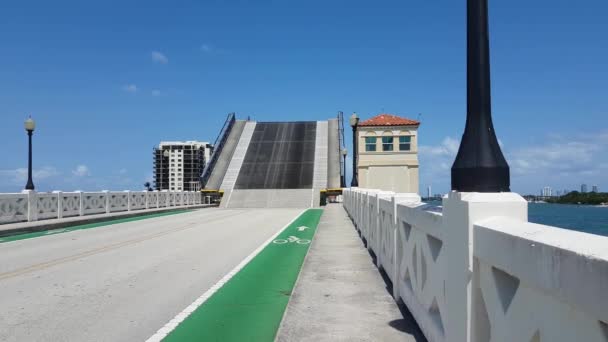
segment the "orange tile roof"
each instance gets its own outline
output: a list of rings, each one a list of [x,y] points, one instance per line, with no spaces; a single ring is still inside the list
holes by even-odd
[[[374,117],[359,123],[359,126],[407,126],[416,125],[417,127],[421,123],[418,121],[393,115],[391,114],[383,113]]]

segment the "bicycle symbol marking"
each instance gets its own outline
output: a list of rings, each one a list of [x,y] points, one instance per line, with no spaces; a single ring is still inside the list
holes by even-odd
[[[286,239],[277,239],[272,242],[275,244],[282,244],[293,243],[305,245],[310,243],[311,241],[312,240],[305,239],[301,239],[295,236],[291,236]]]

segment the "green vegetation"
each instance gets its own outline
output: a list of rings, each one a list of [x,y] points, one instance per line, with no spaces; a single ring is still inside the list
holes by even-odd
[[[548,203],[571,204],[579,204],[598,205],[608,203],[608,193],[597,193],[593,192],[587,193],[581,193],[577,191],[574,191],[560,197],[550,198],[546,200]]]

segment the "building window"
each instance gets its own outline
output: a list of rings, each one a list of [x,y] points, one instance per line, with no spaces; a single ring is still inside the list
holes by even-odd
[[[376,137],[366,137],[365,140],[365,148],[366,152],[372,152],[376,151]]]
[[[393,137],[382,137],[382,150],[385,151],[393,151]]]
[[[411,149],[411,136],[402,136],[400,137],[399,138],[399,150],[402,151],[410,151]]]

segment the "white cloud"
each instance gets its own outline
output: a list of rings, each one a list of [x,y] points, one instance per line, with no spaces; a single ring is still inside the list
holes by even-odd
[[[419,151],[420,155],[437,156],[455,157],[458,151],[460,141],[455,139],[451,137],[445,137],[440,145],[434,146],[420,146]]]
[[[154,62],[161,64],[167,64],[169,61],[166,55],[158,51],[154,51],[151,53],[151,57]]]
[[[9,178],[17,182],[26,181],[27,179],[28,172],[27,168],[18,168],[11,170],[0,170],[0,176]],[[32,177],[36,179],[41,179],[41,180],[49,178],[60,174],[54,167],[46,166],[40,169],[32,169]]]
[[[18,168],[16,169],[0,170],[0,187],[9,191],[15,191],[25,185],[28,175],[27,168]],[[61,174],[53,167],[45,166],[39,169],[33,169],[32,173],[32,177],[35,185],[39,185],[37,181],[45,181]]]
[[[159,90],[155,90],[157,89],[153,90],[152,89],[151,95],[157,97],[155,96],[159,96],[161,95],[161,91]]]
[[[137,86],[134,84],[127,84],[122,87],[123,91],[131,93],[136,93],[138,90]]]
[[[572,188],[582,183],[595,184],[605,184],[608,180],[608,131],[604,131],[580,135],[559,136],[555,135],[547,135],[541,144],[519,146],[506,148],[501,142],[502,150],[510,166],[512,187],[513,191],[519,191],[537,193],[534,189],[549,186],[559,189],[566,188]],[[435,188],[448,190],[450,181],[450,169],[458,151],[459,140],[447,136],[439,145],[419,146],[421,186],[431,185]]]
[[[556,175],[563,177],[573,177],[578,181],[583,181],[581,177],[599,175],[608,161],[608,132],[586,134],[582,136],[575,135],[566,137],[552,135],[542,145],[526,146],[514,150],[507,154],[513,173],[519,176],[535,176],[552,178]]]
[[[210,45],[206,44],[202,44],[200,48],[202,52],[207,52],[207,53],[212,51],[213,49]]]
[[[216,46],[208,44],[203,44],[200,46],[200,50],[204,53],[209,54],[222,54],[226,52],[225,50],[221,49]]]
[[[425,194],[427,186],[431,185],[436,193],[447,191],[450,184],[450,170],[459,148],[460,141],[452,137],[447,136],[443,139],[439,145],[423,145],[419,146],[420,171],[420,186]]]
[[[88,167],[85,165],[79,165],[75,168],[77,169],[72,170],[72,174],[77,177],[82,177],[90,175],[90,171]]]

